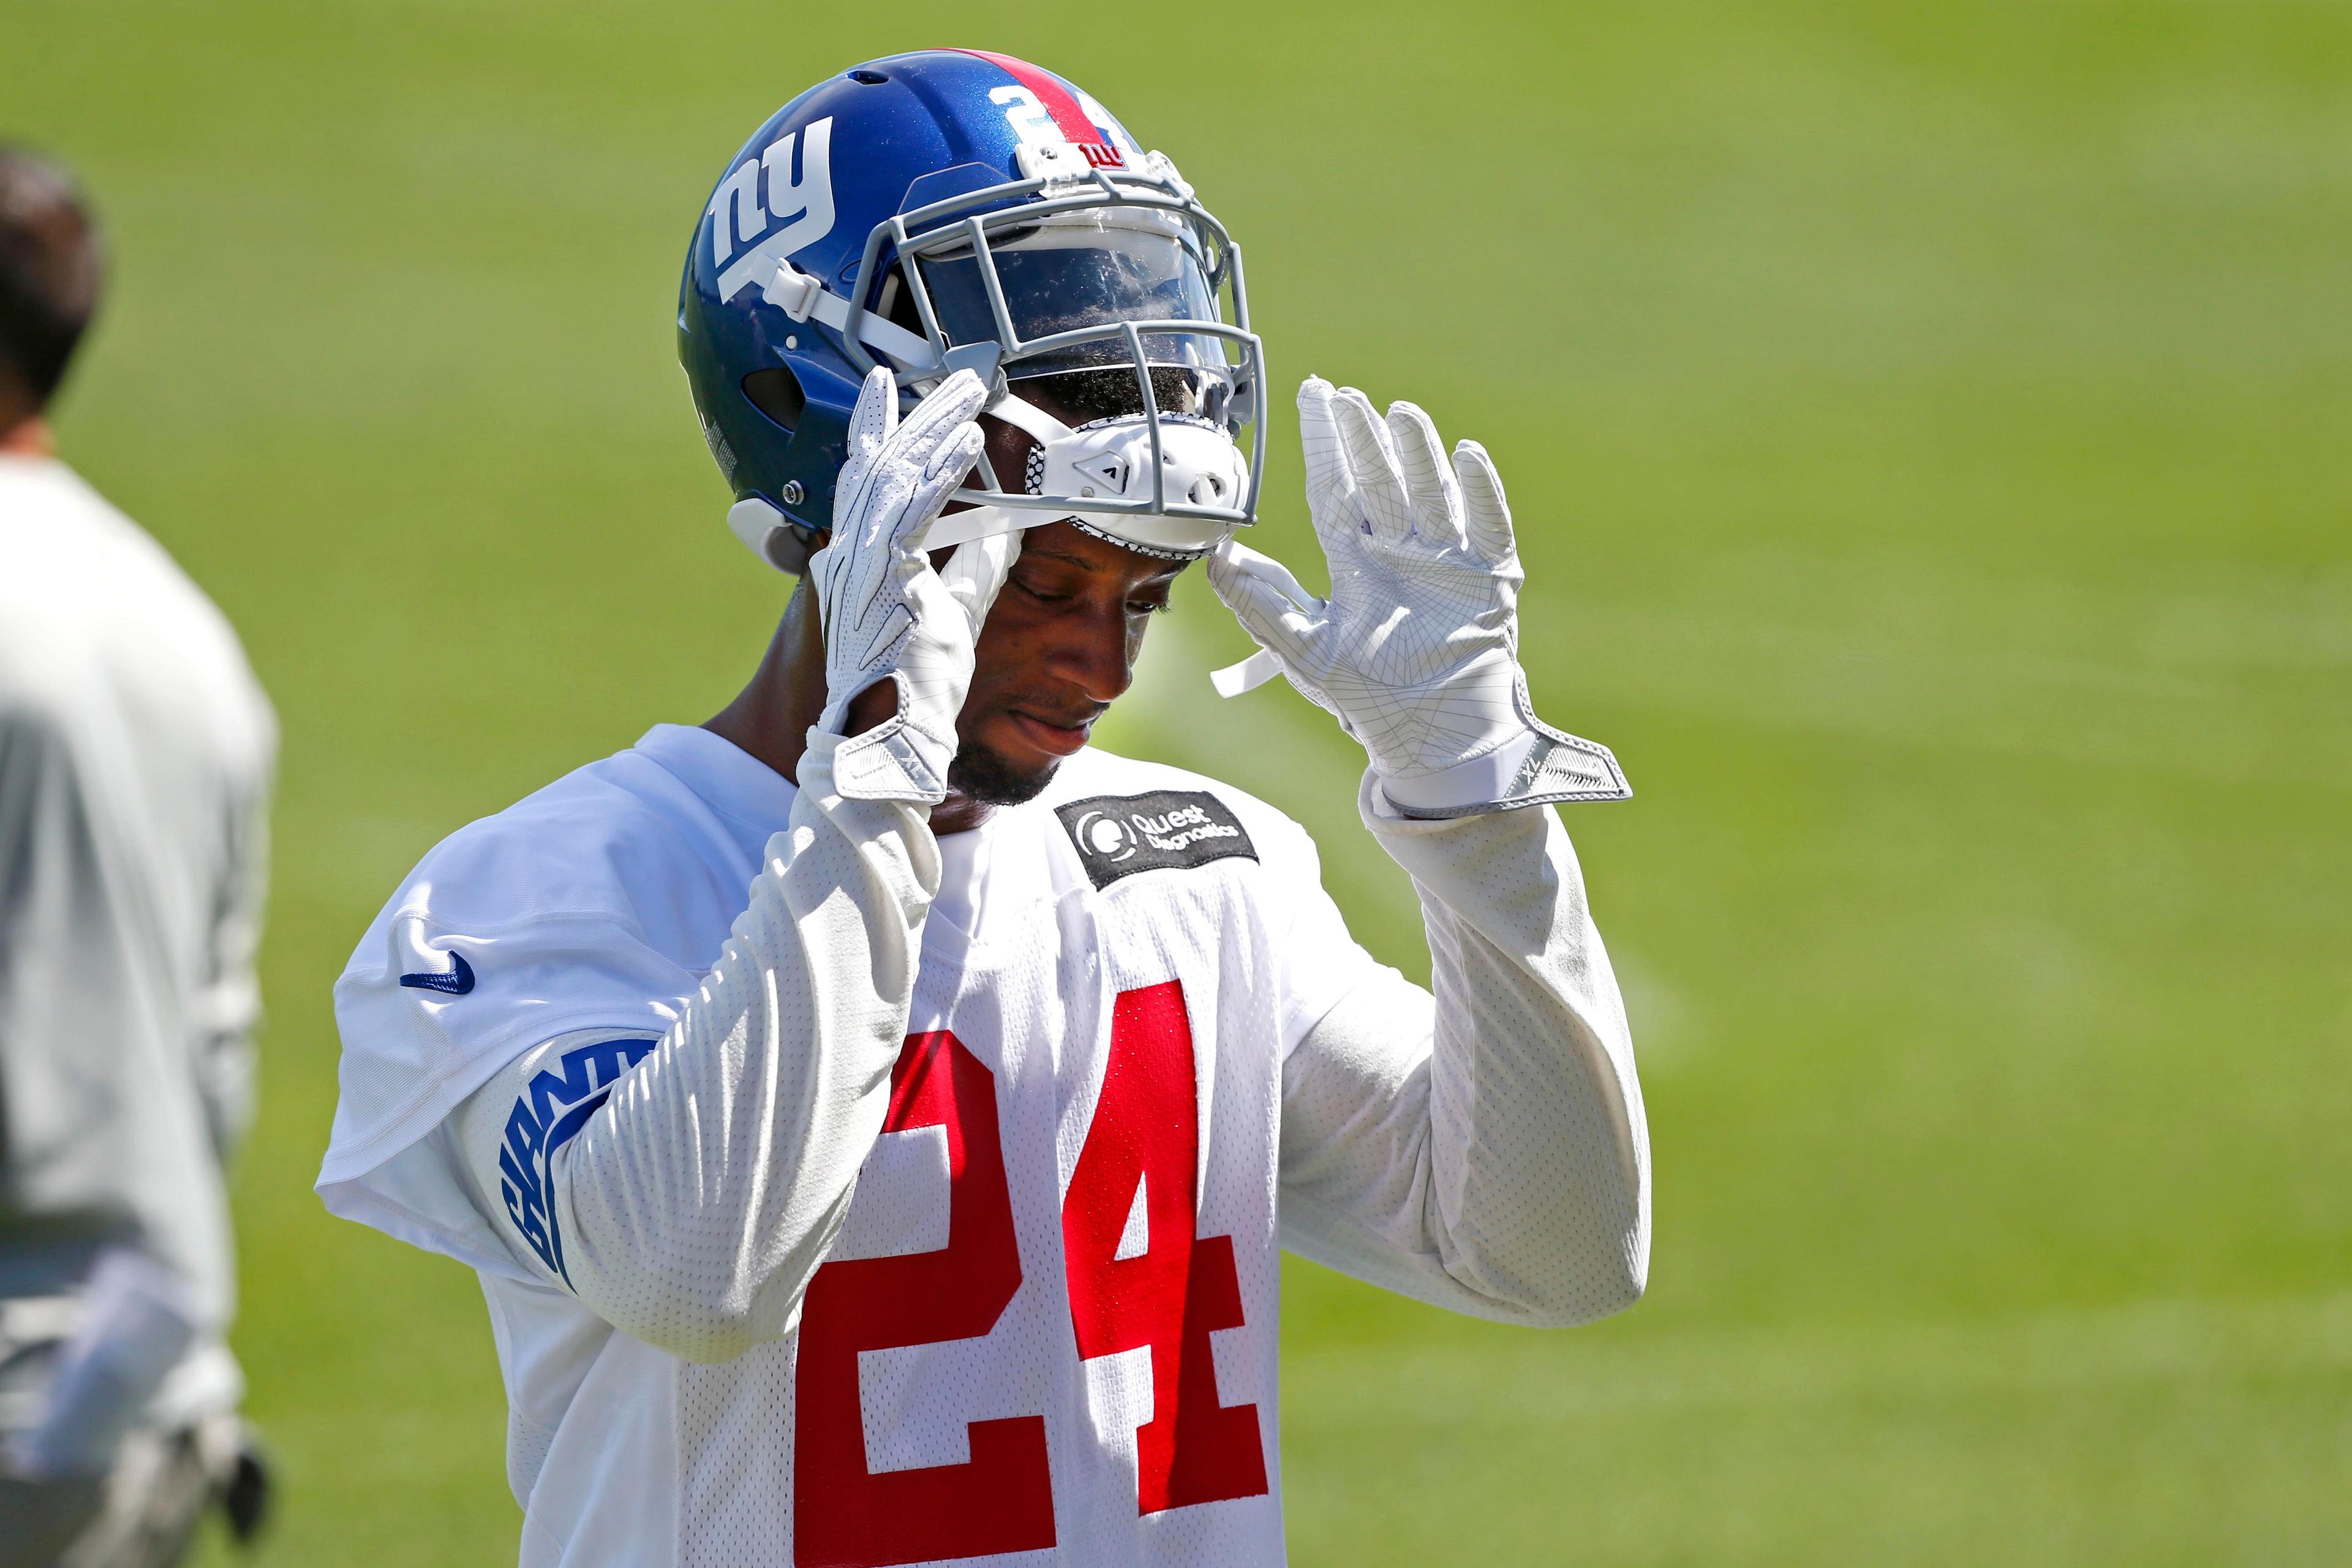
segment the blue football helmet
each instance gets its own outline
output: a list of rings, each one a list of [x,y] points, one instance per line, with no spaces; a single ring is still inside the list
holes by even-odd
[[[761,559],[788,573],[803,570],[816,533],[828,528],[848,421],[865,374],[879,363],[892,366],[908,404],[959,368],[972,369],[991,389],[987,411],[1032,438],[1023,473],[1000,477],[983,458],[971,506],[933,525],[933,547],[1064,519],[1143,553],[1189,560],[1254,521],[1263,456],[1264,347],[1249,328],[1240,250],[1162,153],[1144,151],[1092,97],[1025,61],[978,51],[931,50],[877,58],[807,89],[772,117],[731,160],[698,223],[685,265],[677,324],[681,356],[709,447],[735,495],[729,526]],[[1254,432],[1246,461],[1237,441],[1245,425]]]

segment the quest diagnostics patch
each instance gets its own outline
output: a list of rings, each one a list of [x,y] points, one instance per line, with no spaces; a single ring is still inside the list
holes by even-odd
[[[1092,797],[1058,807],[1056,813],[1068,833],[1095,887],[1099,890],[1131,873],[1167,868],[1193,868],[1227,858],[1258,858],[1252,841],[1234,814],[1213,795],[1204,792],[1158,791],[1137,795]]]

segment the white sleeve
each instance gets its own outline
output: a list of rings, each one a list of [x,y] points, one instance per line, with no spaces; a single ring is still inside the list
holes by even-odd
[[[1367,977],[1327,1013],[1286,1059],[1284,1071],[1280,1194],[1283,1243],[1306,1257],[1403,1294],[1473,1315],[1549,1327],[1589,1321],[1630,1306],[1644,1288],[1650,1237],[1650,1176],[1646,1126],[1623,1009],[1565,829],[1549,806],[1499,812],[1434,823],[1377,816],[1366,801],[1365,822],[1417,886],[1433,959],[1435,996],[1387,970]]]
[[[891,1073],[904,1039],[922,926],[941,875],[937,846],[923,811],[899,803],[845,800],[835,793],[831,757],[838,738],[813,733],[789,826],[771,840],[746,910],[682,1018],[656,1043],[612,1029],[566,1036],[530,1050],[465,1100],[448,1124],[478,1206],[529,1275],[568,1289],[600,1318],[648,1344],[692,1361],[721,1362],[785,1332],[847,1209],[856,1175],[881,1127]]]

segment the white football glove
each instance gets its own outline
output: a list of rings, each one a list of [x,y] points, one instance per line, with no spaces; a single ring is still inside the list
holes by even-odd
[[[896,681],[899,702],[894,718],[840,744],[834,753],[835,784],[844,797],[939,804],[957,743],[955,723],[972,678],[975,637],[1018,550],[1017,532],[960,545],[943,573],[934,571],[922,549],[925,534],[977,460],[984,441],[975,419],[988,395],[984,385],[967,370],[950,377],[899,422],[896,377],[885,365],[866,376],[848,429],[847,458],[839,473],[830,541],[809,562],[824,637],[828,700],[818,728],[841,734],[852,699],[884,678]]]
[[[1383,422],[1363,394],[1309,377],[1298,394],[1310,514],[1330,565],[1331,599],[1317,599],[1279,563],[1230,541],[1209,559],[1211,584],[1264,651],[1246,665],[1218,673],[1219,689],[1230,697],[1279,669],[1305,697],[1331,711],[1369,752],[1381,803],[1403,816],[1446,817],[1551,802],[1622,799],[1632,793],[1609,749],[1549,727],[1534,717],[1517,649],[1517,596],[1524,577],[1500,481],[1484,448],[1464,440],[1448,465],[1432,422],[1418,406],[1397,402]]]

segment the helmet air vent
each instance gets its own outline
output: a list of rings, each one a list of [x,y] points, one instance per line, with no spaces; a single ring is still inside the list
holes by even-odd
[[[805,395],[797,378],[789,367],[779,366],[754,371],[745,376],[740,384],[744,395],[762,415],[787,432],[796,431],[805,406]]]
[[[883,72],[866,68],[860,68],[847,72],[848,79],[863,85],[881,85],[890,79]]]

